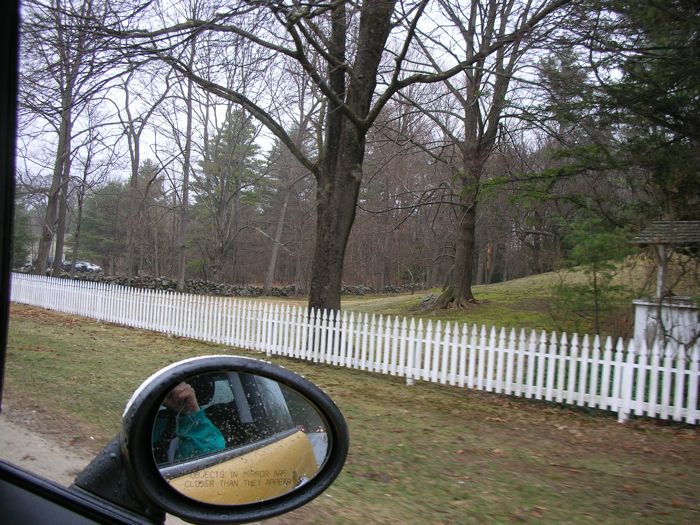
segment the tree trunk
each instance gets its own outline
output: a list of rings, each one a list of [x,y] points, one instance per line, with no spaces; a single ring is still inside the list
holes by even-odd
[[[377,73],[385,44],[390,32],[395,0],[364,2],[360,15],[353,75],[346,78],[345,68],[339,65],[347,63],[346,40],[349,21],[344,3],[335,4],[331,18],[331,35],[328,46],[329,54],[335,60],[328,63],[328,86],[337,96],[339,100],[329,100],[323,152],[317,173],[316,235],[309,295],[309,307],[339,310],[344,258],[350,231],[354,221],[364,158],[366,137],[370,122],[361,122],[369,113],[377,81]],[[354,122],[346,115],[339,101],[343,100],[356,118]]]
[[[454,268],[448,285],[437,301],[437,307],[442,308],[452,307],[459,308],[464,308],[470,303],[476,302],[472,292],[472,280],[474,256],[476,213],[476,202],[463,209],[458,225],[455,251]]]
[[[295,289],[296,295],[300,295],[304,294],[307,288],[308,284],[307,276],[304,270],[304,254],[306,254],[305,245],[305,234],[299,229],[297,236],[299,241],[295,261]]]
[[[68,155],[63,164],[63,171],[61,183],[61,188],[59,194],[59,208],[57,225],[56,230],[56,239],[54,257],[52,268],[52,275],[61,274],[64,249],[65,234],[67,218],[68,198],[70,175],[70,170],[71,164],[70,155]],[[70,152],[70,137],[68,137],[66,151]]]
[[[39,243],[35,273],[42,276],[47,268],[47,262],[55,232],[58,207],[64,172],[64,168],[69,156],[72,114],[71,109],[71,97],[65,92],[63,99],[60,125],[59,129],[57,149],[52,177],[42,231]]]
[[[273,241],[272,250],[268,266],[264,287],[264,292],[266,295],[270,295],[274,280],[277,262],[286,215],[291,188],[288,188],[286,192],[277,222],[274,240]]]
[[[484,284],[490,284],[493,282],[493,278],[495,267],[495,263],[496,247],[492,241],[488,241],[486,253],[486,272]]]
[[[181,292],[185,292],[186,268],[187,233],[188,225],[189,177],[191,168],[190,163],[192,136],[193,102],[193,83],[192,79],[188,79],[187,86],[187,98],[186,103],[187,111],[185,145],[183,155],[183,173],[179,236],[178,241],[178,269],[177,290]],[[195,49],[195,40],[193,39],[191,45],[191,53],[189,59],[189,66],[191,67],[194,61]]]
[[[130,153],[131,159],[131,174],[129,182],[129,191],[130,195],[129,202],[131,209],[128,215],[127,234],[126,265],[127,278],[134,277],[134,259],[136,240],[136,229],[139,225],[139,214],[137,210],[139,199],[138,190],[138,186],[140,155],[140,150],[139,137],[133,131],[133,122],[130,121],[129,126]]]
[[[365,148],[364,139],[349,122],[345,122],[346,126],[335,156],[336,162],[330,167],[321,172],[318,177],[317,197],[316,238],[312,264],[312,276],[309,295],[309,307],[339,310],[342,284],[342,271],[347,242],[355,216],[357,199],[362,177],[362,165]]]
[[[483,171],[483,162],[478,159],[482,158],[477,151],[465,156],[464,171],[455,176],[459,178],[461,186],[458,207],[459,212],[455,243],[455,254],[453,270],[445,289],[436,302],[437,308],[466,308],[468,304],[476,302],[472,291],[473,279],[473,269],[475,258],[475,242],[476,220],[478,197],[478,187]]]
[[[84,188],[82,185],[78,193],[78,202],[76,224],[73,240],[73,244],[71,261],[70,276],[71,278],[75,276],[76,271],[75,267],[80,248],[80,242],[82,223],[84,196]]]

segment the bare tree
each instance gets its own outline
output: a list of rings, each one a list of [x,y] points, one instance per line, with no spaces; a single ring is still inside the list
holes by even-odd
[[[531,17],[544,6],[530,0],[493,0],[466,3],[455,0],[439,0],[441,12],[456,30],[455,38],[443,39],[433,31],[422,33],[419,39],[424,58],[438,71],[445,70],[442,57],[451,56],[454,62],[465,60],[473,66],[443,81],[444,91],[429,102],[417,102],[439,128],[444,138],[444,143],[436,158],[450,169],[456,221],[456,230],[453,268],[446,286],[437,303],[439,307],[453,307],[462,308],[474,300],[472,286],[477,247],[475,237],[478,207],[482,197],[482,185],[486,178],[487,164],[496,146],[505,115],[513,78],[524,57],[536,41],[531,30]],[[504,39],[508,40],[508,45],[497,46]]]
[[[273,166],[271,171],[276,173],[276,199],[271,203],[276,213],[273,236],[265,235],[271,242],[271,248],[264,283],[264,292],[270,295],[277,271],[280,251],[282,248],[287,254],[301,263],[303,252],[298,245],[296,250],[291,250],[283,240],[283,236],[288,222],[288,211],[290,207],[290,203],[297,195],[297,187],[302,185],[311,175],[287,150],[278,144],[271,155],[276,158],[271,158],[270,162]],[[303,148],[304,133],[300,128],[296,135],[299,147]],[[303,281],[297,273],[296,278],[297,289],[304,287]]]
[[[107,33],[126,38],[144,52],[154,54],[193,80],[202,88],[241,105],[277,136],[316,178],[316,236],[309,301],[309,306],[339,309],[343,262],[348,238],[355,216],[355,206],[361,181],[367,133],[387,102],[401,90],[413,84],[445,81],[477,64],[486,57],[515,42],[568,0],[547,1],[527,14],[515,30],[501,33],[472,55],[458,60],[450,67],[439,70],[428,65],[418,68],[405,60],[414,40],[417,27],[430,2],[426,0],[398,4],[396,0],[370,0],[359,5],[346,2],[297,4],[280,2],[259,4],[244,2],[233,3],[206,20],[188,19],[162,29]],[[274,101],[251,99],[247,93],[231,89],[225,84],[201,77],[182,57],[182,49],[190,44],[192,36],[208,32],[233,45],[240,39],[251,41],[268,53],[270,74],[279,70],[271,65],[287,63],[300,65],[312,79],[326,100],[323,145],[312,159],[297,147],[275,112]]]
[[[146,195],[139,195],[140,188],[138,179],[142,161],[142,137],[153,115],[168,95],[170,88],[170,78],[168,74],[163,79],[160,72],[138,68],[133,64],[122,79],[120,84],[123,100],[113,101],[124,136],[127,142],[130,163],[129,186],[132,194],[129,202],[133,208],[129,216],[126,261],[126,273],[130,277],[138,272],[135,255],[137,244],[138,232],[143,222],[143,209]]]
[[[88,124],[82,139],[82,143],[76,152],[74,163],[80,166],[80,176],[74,177],[75,181],[76,209],[75,227],[73,232],[71,250],[70,273],[71,277],[75,275],[76,269],[76,263],[80,254],[81,242],[81,235],[83,208],[86,195],[93,188],[101,184],[105,181],[108,174],[120,161],[115,138],[106,135],[99,125],[103,118],[95,105],[91,104],[87,109]]]
[[[56,134],[55,153],[45,215],[39,245],[36,272],[41,274],[45,272],[52,241],[56,240],[53,269],[60,269],[63,251],[74,127],[86,103],[103,84],[106,80],[99,74],[106,64],[101,57],[102,52],[101,43],[85,25],[85,20],[94,19],[104,22],[104,10],[100,0],[85,0],[78,2],[67,2],[63,0],[52,0],[46,3],[32,0],[25,2],[25,16],[23,24],[23,66],[21,76],[21,101],[24,110],[50,123]]]

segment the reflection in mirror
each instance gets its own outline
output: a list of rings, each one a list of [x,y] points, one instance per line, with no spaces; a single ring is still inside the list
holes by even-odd
[[[153,454],[161,473],[171,486],[188,497],[206,503],[226,505],[238,505],[264,501],[286,494],[311,479],[320,471],[329,453],[327,425],[315,406],[303,395],[284,385],[268,378],[245,373],[223,371],[200,374],[178,384],[165,397],[155,418],[152,436]]]

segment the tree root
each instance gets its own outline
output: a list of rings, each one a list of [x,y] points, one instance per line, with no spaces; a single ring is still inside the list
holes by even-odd
[[[454,309],[467,310],[471,305],[478,304],[478,302],[475,298],[462,295],[459,296],[450,288],[445,289],[436,301],[434,307],[436,309]]]

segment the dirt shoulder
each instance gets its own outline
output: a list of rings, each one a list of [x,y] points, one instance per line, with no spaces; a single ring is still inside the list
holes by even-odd
[[[4,404],[2,413],[0,413],[0,457],[6,461],[40,475],[63,486],[69,486],[73,481],[75,477],[89,462],[93,455],[88,451],[84,454],[80,454],[66,448],[59,442],[47,438],[47,436],[32,430],[32,426],[46,423],[41,421],[37,413],[29,411],[24,413],[13,409]]]
[[[63,486],[68,487],[101,448],[101,444],[73,423],[31,404],[23,403],[9,396],[4,396],[0,416],[0,458]],[[307,523],[307,509],[300,509],[287,516],[266,521],[266,525],[283,525],[287,523]],[[174,516],[167,515],[165,525],[183,525],[187,523]]]

